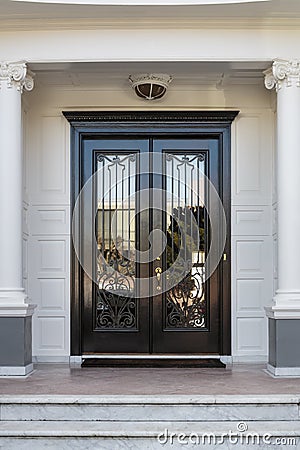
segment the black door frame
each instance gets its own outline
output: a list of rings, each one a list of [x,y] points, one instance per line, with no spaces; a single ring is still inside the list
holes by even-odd
[[[220,355],[231,355],[231,247],[230,243],[231,237],[231,123],[240,111],[232,111],[160,111],[94,112],[65,111],[63,114],[71,126],[71,218],[77,197],[81,188],[80,156],[82,139],[88,136],[123,138],[130,135],[149,136],[149,131],[159,137],[171,136],[177,137],[189,135],[189,137],[200,135],[218,139],[220,144],[222,164],[220,168],[221,191],[220,196],[225,210],[227,223],[227,237],[224,251],[227,256],[227,261],[221,261],[222,304],[220,304]],[[82,340],[82,315],[80,297],[80,272],[81,268],[72,243],[71,246],[71,356],[82,356],[81,344]]]

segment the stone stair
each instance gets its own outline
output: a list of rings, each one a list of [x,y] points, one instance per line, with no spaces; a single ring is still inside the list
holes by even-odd
[[[214,448],[230,448],[234,449],[255,448],[300,449],[300,421],[299,412],[300,396],[283,395],[255,396],[228,395],[224,396],[190,396],[184,395],[162,396],[134,396],[130,395],[114,396],[36,395],[38,396],[0,396],[0,450],[18,450],[49,449],[53,450],[76,449],[110,450],[129,449],[147,450],[152,449]]]

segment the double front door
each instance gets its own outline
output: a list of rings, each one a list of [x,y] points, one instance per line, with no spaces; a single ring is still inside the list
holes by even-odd
[[[223,283],[221,273],[225,227],[218,196],[222,189],[222,149],[218,138],[201,136],[187,137],[168,136],[163,138],[150,135],[142,137],[132,136],[110,138],[91,135],[83,140],[80,155],[82,197],[81,203],[80,248],[82,253],[80,275],[80,297],[82,336],[82,354],[99,353],[220,353],[222,330],[221,324]]]

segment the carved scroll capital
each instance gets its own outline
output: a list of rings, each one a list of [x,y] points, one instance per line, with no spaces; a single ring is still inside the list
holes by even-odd
[[[264,72],[265,77],[264,81],[266,89],[271,89],[276,88],[276,91],[279,91],[283,85],[289,87],[293,86],[300,87],[300,60],[288,60],[276,59],[273,63],[272,67]]]
[[[0,62],[0,88],[6,84],[6,88],[15,88],[22,93],[24,89],[28,91],[32,90],[34,86],[33,74],[27,67],[26,62]]]

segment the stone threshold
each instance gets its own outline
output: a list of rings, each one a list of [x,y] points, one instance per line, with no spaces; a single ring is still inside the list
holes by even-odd
[[[223,405],[232,404],[300,404],[300,389],[298,394],[279,394],[257,395],[234,395],[183,395],[179,394],[169,395],[57,395],[59,394],[51,395],[2,395],[0,398],[0,404],[83,404],[145,404],[162,405],[167,404],[171,405],[184,404],[188,405],[195,404],[219,404]]]
[[[4,421],[0,422],[0,437],[74,437],[123,437],[127,438],[134,437],[156,437],[167,429],[169,433],[182,433],[189,434],[196,433],[201,434],[214,433],[217,437],[227,433],[231,430],[236,432],[241,421],[231,421],[201,422],[195,422],[191,421],[185,422],[168,421],[138,422],[107,421],[95,422],[73,421],[72,422],[62,421]],[[267,433],[273,436],[300,436],[300,429],[298,421],[261,421],[249,422],[246,423],[248,433],[256,433],[261,436]]]

